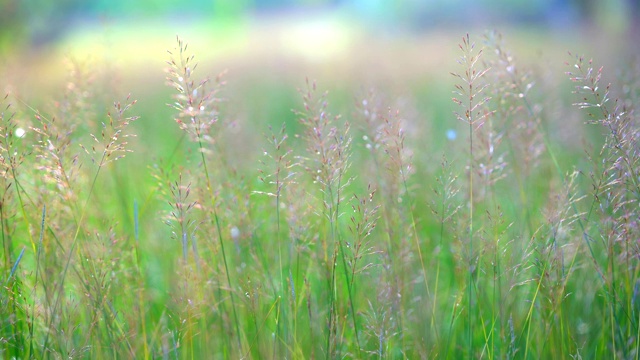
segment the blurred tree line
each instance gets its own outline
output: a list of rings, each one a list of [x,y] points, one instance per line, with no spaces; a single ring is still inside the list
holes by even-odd
[[[118,0],[0,0],[0,53],[19,45],[36,46],[51,42],[78,23],[99,21],[103,19],[121,19],[147,17],[174,17],[207,16],[211,21],[235,19],[246,14],[297,9],[314,9],[337,8],[347,12],[359,21],[378,27],[402,25],[405,29],[417,30],[458,21],[468,23],[479,22],[487,19],[518,22],[545,23],[555,26],[571,26],[581,23],[591,25],[602,23],[602,19],[616,19],[609,21],[618,24],[622,21],[627,27],[640,29],[640,0],[634,0],[401,0],[279,0]]]

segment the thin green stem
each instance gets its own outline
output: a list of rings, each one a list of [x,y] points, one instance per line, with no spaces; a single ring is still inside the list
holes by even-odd
[[[139,232],[139,209],[138,202],[134,200],[134,239],[135,243],[134,248],[135,262],[138,272],[138,276],[140,283],[140,287],[137,292],[138,294],[139,318],[141,323],[142,332],[141,336],[143,343],[143,358],[146,360],[149,358],[149,351],[146,324],[146,314],[144,296],[144,286],[145,282],[140,255]]]
[[[469,238],[468,251],[469,260],[468,275],[468,330],[469,352],[468,357],[473,358],[473,308],[473,265],[473,220],[474,222],[473,213],[474,207],[473,184],[474,161],[473,152],[473,108],[472,95],[469,98],[468,112],[469,132],[469,210],[469,230],[468,234]],[[470,83],[470,94],[473,94],[473,87]]]
[[[353,297],[355,296],[353,293],[352,281],[355,281],[353,276],[350,281],[343,242],[339,232],[338,225],[340,198],[340,193],[342,177],[343,175],[341,170],[338,178],[337,195],[335,212],[333,216],[335,221],[334,227],[337,234],[337,241],[339,245],[342,258],[344,274],[346,282],[348,294],[349,302],[351,310],[357,349],[356,353],[360,358],[360,353],[361,347],[359,339],[359,332],[356,315]]]
[[[40,259],[42,251],[45,227],[46,209],[46,205],[43,205],[42,217],[40,233],[38,248],[36,255],[36,267],[34,283],[33,288],[33,294],[34,300],[36,297],[37,289],[38,277],[40,270]],[[29,333],[30,337],[29,344],[29,354],[32,358],[34,355],[33,340],[34,338],[33,333],[35,314],[35,302],[32,308],[31,315],[31,319],[30,323],[32,324],[29,328]]]
[[[226,253],[220,224],[211,183],[210,176],[208,171],[206,159],[204,155],[204,147],[202,141],[201,134],[197,132],[199,148],[200,152],[207,184],[207,189],[211,198],[211,204],[214,217],[214,220],[221,248],[227,283],[229,288],[235,327],[239,351],[240,355],[243,353],[240,328],[236,309],[235,298],[231,282]]]
[[[423,256],[420,241],[418,234],[417,229],[414,212],[413,211],[414,204],[413,203],[413,199],[410,195],[408,188],[405,171],[401,170],[402,181],[405,193],[409,195],[409,216],[410,214],[412,232],[416,246],[422,271],[423,276],[422,277],[424,282],[427,295],[428,298],[431,299],[431,295]],[[432,318],[431,325],[435,332],[436,336],[436,341],[440,340],[439,339],[438,329],[434,326],[433,318],[435,314],[432,312]]]
[[[88,195],[82,208],[82,211],[73,236],[71,246],[68,253],[62,275],[60,280],[53,307],[50,313],[55,314],[62,295],[63,297],[64,284],[66,277],[78,240],[81,228],[87,211],[86,211],[92,196],[98,177],[107,157],[107,152],[104,151],[96,173],[92,180]],[[55,316],[51,316],[49,323],[48,323],[44,341],[42,346],[43,354],[47,353],[46,350],[48,343],[49,335]]]

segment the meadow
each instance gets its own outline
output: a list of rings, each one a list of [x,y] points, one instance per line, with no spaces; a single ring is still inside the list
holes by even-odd
[[[0,354],[5,358],[233,358],[357,358],[500,359],[640,358],[640,247],[640,153],[638,119],[640,68],[632,53],[597,53],[602,59],[557,50],[562,46],[540,36],[534,42],[548,51],[548,57],[534,53],[519,34],[521,52],[510,51],[510,35],[490,32],[459,36],[407,54],[402,46],[390,42],[382,47],[398,56],[388,63],[364,46],[349,67],[333,66],[323,52],[303,52],[319,64],[318,79],[298,77],[299,63],[260,59],[286,71],[251,74],[249,65],[235,62],[228,74],[200,59],[197,46],[178,36],[167,50],[153,55],[166,69],[165,73],[120,73],[115,63],[119,53],[106,53],[93,62],[69,58],[66,75],[55,85],[40,87],[24,73],[5,73],[0,113],[0,217],[2,241],[0,304]],[[340,45],[326,53],[340,53]]]

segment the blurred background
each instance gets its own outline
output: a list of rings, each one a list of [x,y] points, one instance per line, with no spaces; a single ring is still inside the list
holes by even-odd
[[[620,30],[638,25],[638,10],[640,6],[638,0],[404,0],[400,1],[388,0],[190,0],[186,1],[164,0],[96,0],[92,1],[78,0],[1,0],[0,5],[0,43],[3,50],[7,51],[16,46],[42,46],[58,41],[72,33],[110,24],[124,25],[152,21],[160,21],[169,27],[186,23],[198,22],[203,24],[235,26],[276,17],[280,20],[291,20],[322,14],[327,17],[341,19],[349,27],[363,27],[378,34],[393,34],[431,30],[444,26],[449,27],[453,25],[465,27],[476,25],[486,26],[506,23],[563,29],[579,26],[597,26],[614,30]],[[149,23],[152,27],[160,25]]]
[[[163,117],[171,124],[172,112],[165,104],[171,101],[172,88],[165,86],[167,51],[175,48],[177,35],[187,42],[199,65],[197,77],[214,76],[226,70],[226,116],[249,141],[256,136],[238,129],[257,123],[261,131],[269,124],[277,126],[283,122],[296,122],[291,110],[300,107],[300,99],[296,89],[303,86],[306,77],[317,81],[321,90],[330,90],[334,112],[351,115],[356,94],[371,88],[390,95],[408,115],[431,120],[432,139],[436,145],[443,141],[451,119],[452,71],[456,71],[459,39],[468,31],[479,44],[487,30],[496,30],[503,34],[507,45],[523,66],[562,78],[568,50],[594,58],[599,63],[618,63],[637,53],[640,24],[640,2],[636,0],[259,0],[93,0],[0,0],[0,91],[13,94],[33,108],[44,109],[47,99],[55,96],[72,75],[70,68],[80,70],[98,86],[118,94],[130,94],[139,101],[137,110],[141,117],[142,143],[158,143],[155,137],[170,138],[178,131],[172,126],[153,126]]]
[[[466,32],[499,29],[522,30],[534,37],[552,34],[573,45],[576,36],[583,35],[583,40],[594,41],[593,34],[600,34],[609,39],[617,39],[617,45],[638,46],[636,42],[627,42],[640,27],[640,0],[331,0],[135,0],[0,0],[0,54],[5,62],[7,57],[22,56],[22,61],[50,60],[57,55],[72,56],[91,55],[102,56],[105,50],[121,60],[125,66],[134,65],[162,55],[156,51],[167,48],[177,34],[196,45],[202,56],[222,60],[230,58],[268,61],[275,56],[300,62],[324,62],[357,55],[363,50],[370,50],[367,56],[386,57],[393,48],[375,47],[381,44],[408,45],[412,42],[436,42],[443,33],[458,38]],[[427,57],[440,55],[426,52],[427,46],[419,61],[428,61]],[[250,59],[255,54],[272,55],[266,58]]]

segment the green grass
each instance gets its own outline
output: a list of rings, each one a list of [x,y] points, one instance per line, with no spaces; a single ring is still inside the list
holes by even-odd
[[[500,35],[491,33],[482,38],[464,36],[449,81],[436,76],[429,85],[413,80],[410,97],[385,88],[350,92],[361,84],[341,84],[327,94],[323,81],[265,79],[242,91],[228,92],[224,77],[206,77],[189,47],[181,39],[168,55],[167,88],[120,97],[107,70],[80,63],[71,68],[66,85],[49,98],[26,98],[11,93],[2,99],[0,151],[0,218],[3,250],[0,300],[0,353],[5,358],[412,358],[639,358],[640,316],[638,305],[639,172],[637,68],[622,67],[623,77],[607,86],[614,73],[573,54],[556,61],[567,69],[520,66],[518,55],[508,52]],[[255,106],[233,110],[239,104]]]

